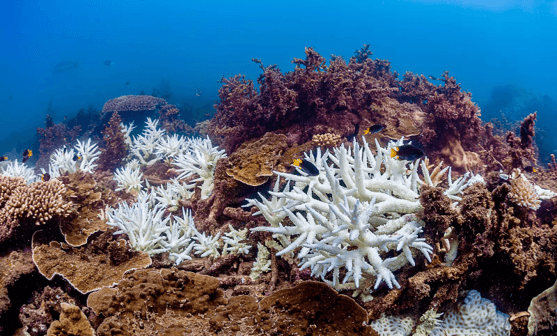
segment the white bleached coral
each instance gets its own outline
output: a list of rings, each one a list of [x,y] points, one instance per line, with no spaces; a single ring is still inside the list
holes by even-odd
[[[77,144],[72,148],[69,149],[65,146],[54,151],[50,159],[49,172],[52,178],[57,177],[64,173],[75,173],[78,169],[92,174],[98,165],[94,162],[100,157],[100,152],[96,144],[92,143],[90,137],[86,142],[84,141],[77,140]]]
[[[474,289],[468,292],[463,304],[459,306],[456,310],[446,313],[440,324],[429,334],[432,336],[455,335],[501,336],[506,336],[510,335],[511,326],[509,320],[509,316],[496,310],[495,304],[485,298],[481,298],[481,294]]]
[[[90,137],[86,142],[82,142],[78,139],[75,148],[77,151],[80,163],[79,168],[80,169],[85,172],[91,173],[95,170],[97,166],[94,162],[98,159],[100,155],[100,151],[98,149],[97,144],[92,144]]]
[[[195,179],[191,182],[202,182],[201,191],[201,199],[207,199],[212,192],[214,185],[214,171],[218,160],[227,156],[224,150],[220,150],[212,145],[211,140],[207,137],[206,139],[194,138],[189,143],[189,148],[185,153],[178,155],[172,164],[178,167],[177,171],[180,172],[179,179],[187,178],[191,176],[199,176]]]
[[[0,168],[0,174],[5,176],[16,177],[21,177],[25,179],[27,184],[34,183],[37,179],[34,170],[28,167],[24,163],[19,164],[17,158],[15,161],[11,161],[6,164]]]
[[[365,140],[362,147],[355,141],[353,149],[342,146],[334,149],[334,153],[320,152],[306,154],[306,159],[315,165],[319,172],[318,176],[310,176],[300,171],[300,175],[278,172],[274,173],[294,184],[291,191],[289,185],[281,192],[273,191],[271,200],[262,202],[251,200],[250,204],[257,206],[259,211],[275,223],[270,227],[257,227],[253,231],[266,231],[296,239],[276,255],[282,255],[301,247],[299,254],[301,269],[311,268],[312,274],[319,276],[325,281],[325,276],[332,271],[332,286],[339,288],[340,268],[345,268],[347,272],[342,282],[353,281],[357,287],[364,278],[375,278],[375,289],[384,281],[389,288],[400,287],[393,273],[407,263],[414,265],[417,250],[428,260],[433,250],[420,235],[425,224],[414,215],[421,209],[418,186],[423,183],[418,176],[419,161],[412,162],[390,158],[390,148],[401,144],[402,140],[390,143],[385,149],[376,142],[377,154],[374,155]],[[469,181],[465,177],[452,183],[451,196],[460,193]],[[277,219],[286,217],[290,218],[291,226],[276,224]],[[396,252],[393,257],[386,256],[389,251]]]
[[[165,210],[163,207],[155,203],[151,194],[143,192],[138,195],[138,201],[130,206],[125,202],[121,202],[117,209],[108,208],[106,212],[108,219],[107,224],[121,228],[114,234],[126,233],[130,241],[130,245],[133,249],[147,253],[151,255],[165,252],[169,250],[161,245],[161,241],[166,238],[160,234],[168,231],[167,223],[170,219],[170,217],[163,218]]]
[[[118,187],[115,191],[126,190],[129,192],[133,190],[138,192],[141,190],[143,181],[143,175],[138,168],[133,169],[128,166],[123,167],[125,168],[118,168],[114,174],[114,178],[118,183]]]
[[[164,130],[158,128],[158,124],[159,120],[153,120],[147,117],[146,126],[142,134],[137,136],[132,139],[132,144],[129,150],[132,152],[142,165],[151,165],[159,161],[161,157],[156,154],[156,148],[165,132]]]

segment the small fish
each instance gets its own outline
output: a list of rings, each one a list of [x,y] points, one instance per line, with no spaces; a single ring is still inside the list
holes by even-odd
[[[297,166],[298,167],[304,172],[310,176],[315,176],[319,175],[319,171],[317,167],[312,163],[305,159],[295,159],[293,163],[293,165]]]
[[[125,85],[129,85],[130,82],[129,81],[125,83]]]
[[[442,79],[434,77],[435,76],[429,75],[428,78],[432,80],[437,80],[441,81]]]
[[[69,60],[58,63],[54,68],[54,72],[59,73],[64,72],[71,71],[71,70],[79,67],[79,64],[80,63]]]
[[[44,182],[48,182],[50,179],[50,175],[49,173],[45,173],[40,175],[41,176],[41,180]]]
[[[2,162],[8,160],[8,157],[6,156],[0,156],[0,162]]]
[[[73,160],[73,161],[77,161],[81,159],[81,157],[77,155],[74,155]]]
[[[535,167],[531,166],[527,166],[523,168],[525,169],[524,170],[528,173],[536,173],[537,171],[537,169]]]
[[[364,131],[364,135],[376,133],[380,132],[384,127],[384,125],[378,124],[371,126],[367,129]]]
[[[200,96],[201,94],[201,90],[200,89],[196,89],[196,96]]]
[[[23,152],[23,156],[22,163],[25,163],[31,156],[32,158],[32,150],[28,149],[27,149]]]
[[[391,158],[394,158],[398,160],[403,160],[412,161],[417,159],[423,156],[424,154],[420,149],[411,145],[404,145],[400,146],[391,148],[391,155],[390,153]]]
[[[106,60],[105,62],[104,60],[104,65],[107,66],[111,66],[115,64],[110,60]]]

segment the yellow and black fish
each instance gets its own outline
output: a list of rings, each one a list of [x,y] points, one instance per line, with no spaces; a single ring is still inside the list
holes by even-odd
[[[295,159],[293,163],[293,165],[297,166],[298,167],[303,171],[310,176],[315,176],[319,175],[319,171],[317,167],[306,159]]]
[[[369,128],[364,131],[364,135],[376,133],[380,132],[384,127],[384,125],[378,124],[377,124],[369,127]]]
[[[48,182],[50,179],[50,175],[49,173],[45,173],[41,175],[39,176],[41,176],[41,180],[44,182]]]
[[[81,159],[81,157],[77,155],[74,155],[73,157],[73,161],[77,161]]]
[[[398,160],[403,160],[412,161],[417,159],[423,156],[425,154],[420,149],[411,145],[404,145],[400,146],[391,148],[391,155],[390,153],[391,158],[394,158]]]
[[[530,173],[536,173],[537,171],[538,170],[534,167],[529,165],[529,166],[524,167],[525,172]]]
[[[23,157],[22,162],[25,163],[31,156],[32,158],[32,150],[28,149],[26,149],[23,153]]]
[[[2,162],[8,160],[8,157],[6,156],[0,156],[0,162]]]

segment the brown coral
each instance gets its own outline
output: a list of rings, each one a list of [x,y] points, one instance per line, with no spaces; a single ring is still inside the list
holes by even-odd
[[[35,222],[36,225],[42,224],[56,216],[63,217],[68,216],[71,212],[72,204],[65,201],[63,197],[66,190],[61,181],[54,179],[47,182],[35,182],[28,186],[21,186],[15,189],[6,203],[4,207],[0,212],[0,217],[4,218],[8,217],[24,219],[29,219]]]
[[[329,148],[338,146],[341,141],[341,137],[337,134],[331,133],[325,133],[323,134],[317,134],[313,135],[312,140],[314,146],[317,147],[329,147]]]
[[[138,270],[130,273],[114,288],[104,288],[90,295],[87,302],[97,315],[97,334],[102,335],[145,335],[151,331],[171,325],[176,332],[187,332],[197,334],[209,334],[213,333],[251,335],[278,333],[286,334],[351,335],[376,335],[372,329],[364,324],[367,320],[367,313],[350,298],[339,294],[324,283],[316,282],[303,283],[294,288],[279,291],[261,301],[259,306],[254,297],[241,295],[225,299],[216,278],[183,271],[164,269],[160,271],[154,270]]]
[[[9,194],[9,198],[4,202],[4,206],[0,210],[0,244],[12,237],[15,231],[20,225],[25,228],[33,231],[32,225],[44,224],[54,218],[64,218],[73,213],[73,204],[64,199],[64,194],[66,190],[62,182],[56,179],[46,182],[38,181],[26,186],[17,178],[3,177],[4,185],[8,187],[14,187]],[[2,196],[7,197],[9,193],[5,192]]]
[[[86,317],[79,307],[63,302],[61,306],[62,311],[60,315],[60,320],[53,322],[47,332],[47,336],[64,336],[69,335],[90,336],[94,336],[94,330],[89,323]]]
[[[71,247],[63,243],[54,242],[42,245],[37,244],[34,238],[33,260],[42,275],[51,280],[57,273],[67,279],[80,293],[87,293],[105,286],[110,286],[120,280],[125,272],[131,269],[143,268],[151,264],[151,258],[145,253],[132,250],[125,240],[112,241],[112,231],[107,231],[95,237],[91,236],[88,244],[82,247]]]
[[[12,251],[11,253],[0,258],[0,315],[10,307],[10,298],[8,295],[8,287],[17,281],[22,275],[30,273],[34,271],[34,266],[31,257],[31,251]],[[1,326],[0,331],[2,331]]]
[[[77,304],[77,300],[73,299],[66,293],[59,288],[55,288],[48,286],[40,292],[34,292],[30,303],[24,305],[20,308],[19,315],[19,320],[23,326],[21,329],[31,336],[38,336],[45,335],[49,326],[62,311],[61,303],[69,303],[75,305]]]
[[[530,316],[528,322],[528,335],[554,335],[557,331],[557,282],[534,298],[532,300],[528,309]]]
[[[228,165],[230,168],[226,169],[227,175],[232,177],[236,180],[251,186],[258,186],[267,182],[273,174],[272,172],[278,164],[282,155],[287,148],[286,139],[285,135],[279,134],[267,133],[260,139],[256,141],[250,141],[245,143],[235,152],[228,158]]]
[[[132,197],[124,192],[114,192],[116,184],[111,173],[98,171],[94,174],[86,173],[79,170],[75,173],[62,175],[59,179],[62,180],[66,187],[65,199],[71,201],[74,205],[76,209],[75,215],[69,217],[60,222],[60,229],[65,238],[66,242],[72,246],[77,246],[85,244],[88,236],[97,231],[105,231],[108,227],[105,220],[101,215],[106,206],[115,206],[118,202],[127,200]]]
[[[98,165],[97,169],[113,171],[117,168],[121,166],[124,158],[127,154],[127,147],[122,130],[121,119],[117,111],[114,111],[108,124],[102,132],[103,135],[104,145],[100,147],[101,153],[98,160]]]

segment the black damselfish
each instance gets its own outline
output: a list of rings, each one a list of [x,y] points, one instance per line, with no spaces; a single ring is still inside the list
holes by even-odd
[[[32,155],[32,150],[28,149],[27,149],[23,152],[23,156],[22,163],[25,163]]]
[[[391,158],[394,158],[398,160],[403,160],[412,161],[417,159],[423,156],[425,154],[420,149],[411,145],[404,145],[400,146],[391,148]]]
[[[364,135],[376,133],[380,132],[384,127],[384,125],[378,124],[371,126],[367,129],[364,131]]]
[[[319,175],[319,171],[317,167],[312,163],[305,159],[295,159],[293,163],[295,166],[299,167],[303,171],[310,176],[315,176]]]

